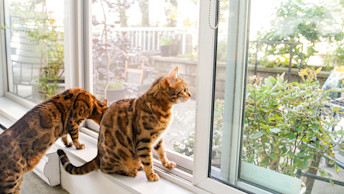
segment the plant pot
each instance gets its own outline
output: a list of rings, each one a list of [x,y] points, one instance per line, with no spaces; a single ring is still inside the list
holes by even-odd
[[[179,52],[179,44],[174,44],[170,46],[170,55],[173,56],[177,56]]]
[[[171,48],[170,50],[171,45],[162,46],[161,44],[160,49],[160,55],[166,57],[166,56],[170,56],[170,52]]]
[[[106,92],[106,99],[107,99],[109,104],[110,104],[121,99],[124,99],[125,98],[126,92],[125,88],[121,88],[123,89],[108,89]]]

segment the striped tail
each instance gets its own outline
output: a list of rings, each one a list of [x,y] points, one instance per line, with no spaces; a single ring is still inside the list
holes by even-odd
[[[79,167],[74,166],[70,161],[64,151],[60,149],[58,149],[57,152],[59,156],[59,158],[65,170],[69,173],[75,175],[81,175],[86,174],[99,168],[99,155],[98,155],[92,160]]]

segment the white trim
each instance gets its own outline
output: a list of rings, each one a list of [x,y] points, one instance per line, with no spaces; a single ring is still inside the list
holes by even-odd
[[[248,32],[249,0],[240,1],[239,7],[238,20],[237,44],[236,67],[236,77],[234,93],[234,100],[233,113],[241,113],[239,114],[233,114],[233,120],[231,144],[230,161],[231,165],[230,167],[229,182],[233,184],[236,183],[235,181],[239,175],[239,165],[241,149],[241,135],[243,128],[243,123],[244,101],[245,97],[244,94],[245,90],[246,70],[247,61],[248,39]]]
[[[236,183],[238,187],[242,188],[246,188],[244,189],[254,193],[265,194],[269,194],[273,193],[266,190],[260,188],[248,183],[241,181],[237,181],[237,183]]]
[[[220,194],[241,194],[246,193],[235,188],[220,182],[210,178],[205,178],[207,179],[202,180],[202,182],[198,183],[196,186],[200,188],[204,189],[213,193]]]
[[[5,92],[5,95],[4,96],[9,99],[10,99],[15,102],[29,109],[30,109],[37,105],[37,104],[33,102],[23,98],[14,94],[9,92]]]
[[[160,168],[160,169],[164,169],[164,173],[165,172],[172,175],[173,173],[174,177],[177,177],[183,179],[190,182],[191,185],[192,179],[192,174],[188,173],[186,170],[179,168],[179,166],[183,166],[183,159],[177,157],[177,158],[166,157],[171,161],[174,161],[177,165],[177,167],[173,169],[169,170],[168,170],[163,166],[161,162],[156,155],[155,151],[154,153],[154,157],[155,156],[153,160],[154,160],[154,166]],[[170,153],[171,152],[166,151],[167,156]]]
[[[194,176],[193,183],[197,185],[204,181],[208,176],[208,161],[209,157],[210,133],[211,118],[212,104],[213,78],[213,73],[214,55],[212,54],[214,51],[214,41],[215,31],[210,28],[208,24],[208,15],[208,11],[209,1],[200,1],[200,5],[199,34],[199,52],[198,56],[199,62],[197,70],[198,70],[197,87],[196,116],[195,138],[194,155]]]
[[[4,82],[8,88],[7,87],[4,92],[13,90],[13,85],[12,71],[12,64],[10,54],[11,56],[10,49],[10,38],[11,38],[10,34],[10,30],[8,29],[10,26],[9,15],[8,11],[5,10],[9,10],[9,6],[7,1],[5,0],[3,5],[4,7],[4,22],[7,26],[8,27],[5,31],[5,48],[6,52],[5,52],[7,56],[6,57],[4,60],[6,60],[5,67],[6,74],[4,78],[5,78],[5,82]],[[8,81],[11,80],[12,80],[12,81]]]
[[[9,99],[5,97],[0,97],[0,115],[6,118],[7,121],[10,121],[10,123],[6,122],[6,124],[10,124],[11,125],[14,123],[24,115],[29,109],[20,105],[12,99]],[[9,127],[11,126],[7,126],[5,127]]]
[[[154,168],[155,172],[161,177],[180,186],[189,190],[193,192],[193,193],[202,194],[207,194],[211,192],[208,192],[195,186],[188,180],[181,179],[180,176],[175,176],[176,172],[170,173],[163,168]]]
[[[64,45],[65,53],[64,51],[65,57],[64,55],[65,63],[65,78],[66,88],[84,87],[84,74],[83,45],[83,32],[82,34],[83,28],[83,0],[78,0],[72,1],[66,0],[64,1],[65,13],[66,17],[65,18],[64,28],[65,30]]]
[[[241,1],[237,0],[233,0],[229,9],[229,17],[228,22],[229,29],[228,36],[228,50],[226,74],[225,104],[224,106],[226,121],[224,124],[224,128],[222,146],[225,150],[222,151],[221,160],[221,174],[228,176],[223,177],[225,181],[236,186],[236,183],[238,176],[240,156],[242,121],[244,91],[246,58],[248,25],[248,0]]]
[[[83,49],[84,59],[84,78],[83,76],[84,82],[84,88],[93,93],[93,70],[92,49],[92,7],[91,3],[92,4],[90,0],[84,0],[83,3],[83,32],[83,41],[84,45]]]
[[[243,193],[242,191],[218,181],[208,177],[209,167],[209,156],[211,117],[213,94],[213,67],[215,55],[214,54],[214,32],[208,27],[208,14],[203,14],[207,12],[209,2],[205,1],[201,1],[200,22],[199,60],[198,84],[198,88],[197,102],[202,102],[197,105],[197,121],[195,145],[194,182],[195,185],[208,191],[219,193]],[[240,141],[237,139],[233,142],[234,137],[240,137],[241,114],[234,114],[233,111],[242,105],[242,96],[243,88],[239,88],[243,81],[236,81],[243,78],[242,74],[244,69],[245,55],[246,43],[247,22],[246,11],[247,1],[230,0],[230,12],[228,42],[228,66],[226,74],[226,85],[227,85],[225,97],[227,102],[225,106],[228,110],[225,109],[228,118],[227,129],[227,133],[222,136],[227,138],[231,136],[230,132],[236,129],[240,130],[232,134],[231,140],[226,147],[230,149],[239,149],[235,152],[230,152],[227,150],[228,154],[221,162],[227,161],[228,166],[222,167],[222,171],[228,173],[233,171],[234,183],[237,179],[238,164],[237,163],[239,157],[232,158],[228,157],[232,154],[238,155],[240,152]],[[229,163],[229,160],[234,161],[234,163]],[[233,92],[238,90],[240,93]]]
[[[0,77],[1,77],[0,82],[0,96],[3,96],[5,91],[5,86],[6,81],[5,80],[7,76],[6,75],[6,59],[5,36],[5,30],[1,30],[1,27],[4,26],[5,22],[4,4],[4,0],[0,0],[0,8],[1,12],[0,17],[0,68],[1,72]]]
[[[177,152],[170,150],[167,149],[166,152],[167,157],[169,160],[177,162],[177,165],[181,166],[181,167],[185,168],[190,171],[193,171],[193,159]]]

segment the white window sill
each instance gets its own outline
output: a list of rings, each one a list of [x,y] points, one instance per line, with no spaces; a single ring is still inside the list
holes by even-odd
[[[203,190],[202,190],[195,186],[189,181],[180,178],[172,174],[169,170],[161,168],[155,168],[156,173],[160,175],[160,180],[157,182],[149,182],[146,177],[144,171],[139,171],[138,176],[134,178],[125,176],[104,174],[98,170],[89,174],[92,177],[97,177],[96,180],[108,180],[106,182],[115,185],[128,193],[183,193],[209,193]],[[73,164],[77,165],[81,165],[86,162],[91,160],[97,155],[97,140],[89,135],[80,132],[80,142],[85,144],[86,148],[82,150],[76,150],[74,147],[70,148],[66,148],[60,140],[57,140],[53,146],[49,149],[48,154],[54,153],[59,148],[64,149]],[[5,97],[0,97],[0,124],[8,128],[17,120],[23,116],[29,109],[18,104]],[[60,170],[61,177],[61,186],[71,193],[77,193],[80,191],[77,187],[84,189],[93,184],[95,184],[94,179],[84,179],[85,175],[79,176],[70,175],[65,172],[61,172],[63,169]],[[47,170],[43,165],[37,165],[34,171],[36,174]],[[79,180],[78,179],[83,181],[81,185],[68,180],[63,179],[67,176],[71,176],[65,179]],[[43,164],[47,163],[48,159],[42,159]],[[108,186],[104,186],[102,189],[111,188]],[[91,189],[86,193],[93,193],[92,189]],[[39,175],[43,179],[45,178]]]

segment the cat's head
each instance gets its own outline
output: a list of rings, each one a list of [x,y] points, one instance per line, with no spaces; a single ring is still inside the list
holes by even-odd
[[[98,101],[95,97],[93,100],[95,101],[93,101],[94,103],[93,110],[89,118],[90,119],[94,120],[97,124],[99,124],[104,114],[107,109],[107,102],[106,98],[103,102]]]
[[[175,103],[184,102],[191,98],[191,94],[189,88],[187,84],[179,75],[178,71],[178,67],[173,68],[168,74],[161,78],[160,85],[160,90],[162,90],[164,95],[170,102]]]

